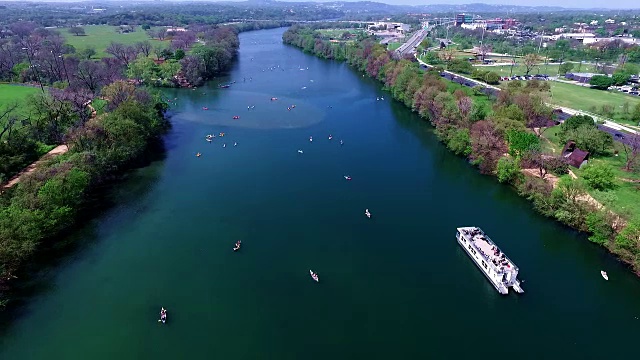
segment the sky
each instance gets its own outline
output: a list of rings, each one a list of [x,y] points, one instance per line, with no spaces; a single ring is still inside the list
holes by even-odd
[[[502,0],[478,0],[474,1],[464,0],[434,0],[430,1],[418,0],[370,0],[373,1],[396,5],[419,5],[442,4],[462,4],[477,3],[524,6],[558,6],[568,8],[600,8],[623,9],[640,9],[640,0],[612,0],[608,1],[596,0],[513,0],[506,1]],[[278,0],[281,1],[306,1],[304,0]],[[344,1],[360,1],[358,0],[341,0]],[[323,2],[334,0],[322,0]]]
[[[524,6],[557,6],[567,8],[575,8],[586,9],[590,8],[627,9],[640,9],[640,0],[611,0],[607,1],[597,0],[432,0],[428,1],[422,0],[369,0],[372,1],[396,5],[421,5],[444,4],[454,4],[459,5],[463,4],[476,3]],[[304,2],[311,1],[321,2],[336,1],[363,1],[361,0],[276,0],[279,1]],[[74,2],[83,0],[25,0],[33,2],[45,1],[54,2]],[[165,0],[168,1],[217,1],[215,0]],[[26,1],[24,0],[0,0],[0,2],[7,1]],[[247,1],[245,0],[221,0],[224,1]],[[112,1],[132,1],[130,0],[109,0]],[[137,0],[140,1],[154,1],[152,0]]]

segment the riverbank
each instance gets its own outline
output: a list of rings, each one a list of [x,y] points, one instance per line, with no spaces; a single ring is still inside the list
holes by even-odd
[[[541,131],[533,132],[534,128],[547,128],[552,125],[552,109],[545,105],[542,86],[537,82],[515,83],[490,100],[488,108],[479,101],[477,90],[455,88],[443,80],[437,71],[422,72],[416,63],[409,60],[393,61],[384,47],[371,40],[346,44],[334,44],[317,36],[313,29],[294,25],[283,36],[283,41],[322,58],[346,61],[357,69],[382,82],[395,99],[403,103],[433,125],[440,140],[457,155],[464,156],[484,174],[496,176],[500,182],[512,184],[520,195],[530,200],[540,213],[590,235],[590,240],[603,246],[633,268],[636,273],[640,272],[640,243],[634,240],[639,230],[634,218],[625,219],[630,224],[621,229],[619,216],[584,199],[589,198],[587,191],[593,183],[573,179],[569,176],[566,161],[558,154],[545,154],[541,149]],[[547,172],[561,177],[556,186],[546,180]],[[535,169],[541,176],[527,176],[521,169]]]
[[[15,278],[14,272],[39,249],[42,242],[50,239],[55,241],[57,235],[73,225],[80,211],[90,205],[94,190],[108,183],[137,163],[149,144],[162,135],[169,125],[165,116],[166,104],[159,98],[120,80],[106,87],[104,92],[117,91],[119,95],[117,101],[110,101],[109,111],[98,117],[93,117],[67,133],[67,144],[57,155],[38,162],[34,168],[21,175],[14,186],[6,188],[0,199],[0,305],[5,305],[10,297],[10,282]]]

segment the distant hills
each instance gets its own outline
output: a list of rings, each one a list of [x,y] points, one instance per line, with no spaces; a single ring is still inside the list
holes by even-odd
[[[614,10],[605,8],[567,8],[559,6],[528,6],[501,4],[472,3],[466,4],[436,4],[414,5],[395,5],[372,1],[328,1],[324,0],[308,1],[247,0],[243,1],[230,0],[226,1],[210,0],[93,0],[83,1],[79,0],[0,0],[0,4],[5,3],[57,3],[85,5],[116,6],[132,6],[153,3],[163,4],[178,3],[215,3],[223,5],[273,7],[295,7],[299,6],[332,8],[337,10],[360,13],[364,12],[387,13],[412,12],[437,13],[467,12],[478,13],[521,13],[597,10],[603,11]]]

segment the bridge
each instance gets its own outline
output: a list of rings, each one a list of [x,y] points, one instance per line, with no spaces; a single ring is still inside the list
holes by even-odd
[[[393,57],[397,59],[401,59],[408,54],[413,54],[417,46],[428,36],[432,29],[438,26],[449,25],[455,23],[454,19],[444,18],[446,19],[436,19],[430,24],[428,21],[425,28],[419,30],[413,34],[411,38],[397,49],[393,52]]]

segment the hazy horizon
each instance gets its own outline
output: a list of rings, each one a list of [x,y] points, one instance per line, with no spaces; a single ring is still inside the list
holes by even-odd
[[[420,0],[317,0],[275,0],[281,2],[332,2],[336,1],[353,2],[370,1],[394,5],[461,5],[476,4],[526,6],[536,7],[539,6],[549,6],[566,8],[585,9],[609,9],[613,10],[630,9],[640,9],[640,3],[636,0],[620,0],[604,4],[596,0],[567,0],[560,3],[555,0],[512,0],[508,1],[498,0],[471,1],[465,0],[460,0],[432,1],[427,3]],[[88,2],[101,2],[93,0],[0,0],[0,3],[7,2],[40,2],[44,3],[61,2],[77,3]],[[243,2],[248,0],[161,0],[161,2]],[[106,0],[109,2],[155,2],[155,0]]]

